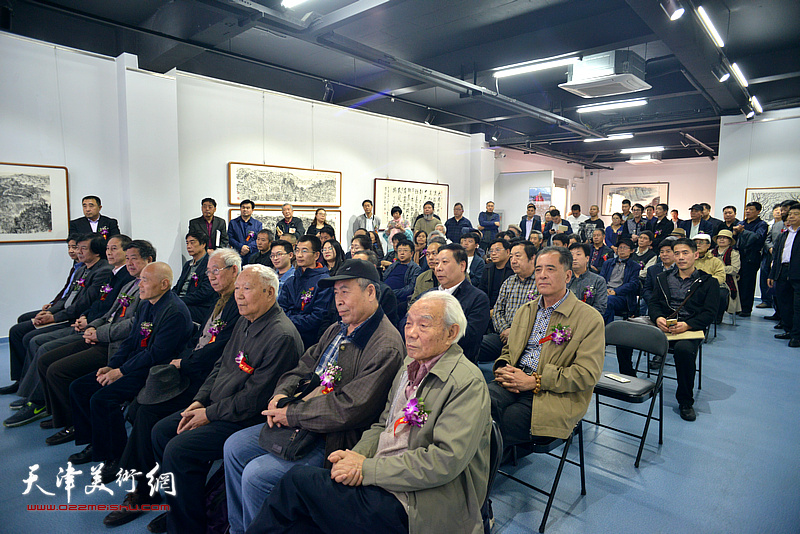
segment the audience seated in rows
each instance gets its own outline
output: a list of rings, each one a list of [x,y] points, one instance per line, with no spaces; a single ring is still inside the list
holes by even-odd
[[[489,246],[489,253],[490,263],[486,265],[483,275],[477,287],[489,296],[490,307],[494,308],[496,302],[499,295],[500,289],[505,280],[514,275],[513,269],[509,260],[512,246],[510,242],[503,239],[497,239]]]
[[[606,282],[604,278],[595,273],[591,272],[588,268],[590,256],[590,246],[585,243],[573,243],[567,248],[572,255],[573,261],[572,267],[573,275],[568,285],[568,289],[573,292],[578,299],[594,308],[602,315],[604,314],[607,306],[608,295]]]
[[[604,316],[606,324],[612,322],[615,315],[626,315],[634,311],[639,286],[638,275],[640,268],[639,263],[630,259],[634,244],[629,238],[620,238],[617,245],[617,256],[606,261],[600,271],[600,276],[606,280],[608,297],[607,307]]]

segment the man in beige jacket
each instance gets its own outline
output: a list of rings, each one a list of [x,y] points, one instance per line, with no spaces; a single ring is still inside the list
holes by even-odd
[[[508,341],[494,367],[495,380],[489,384],[493,419],[498,422],[506,446],[540,439],[567,438],[586,411],[603,367],[605,343],[603,318],[594,308],[582,302],[566,289],[572,275],[572,253],[561,247],[547,247],[537,255],[534,276],[539,297],[523,305],[515,314]]]

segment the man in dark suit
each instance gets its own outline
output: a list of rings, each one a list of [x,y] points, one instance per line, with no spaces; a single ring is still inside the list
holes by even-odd
[[[105,239],[121,233],[116,219],[104,216],[99,213],[102,207],[100,198],[93,195],[83,197],[82,202],[84,217],[78,218],[69,222],[69,233],[83,235],[91,233],[100,233]]]
[[[250,200],[245,200],[240,203],[240,216],[230,221],[229,232],[229,238],[230,246],[241,255],[243,264],[247,264],[252,256],[256,254],[256,236],[262,229],[262,222],[252,217],[253,211],[256,205]]]
[[[436,276],[440,284],[438,290],[448,292],[458,300],[468,321],[467,329],[464,336],[459,343],[468,359],[476,363],[483,335],[486,331],[490,320],[490,309],[488,295],[466,281],[467,253],[461,245],[450,244],[440,247],[437,256],[438,264],[435,271]],[[476,261],[483,261],[476,257]]]
[[[617,245],[617,258],[611,258],[604,263],[599,274],[606,280],[608,288],[608,298],[607,307],[604,317],[606,324],[614,321],[614,315],[635,311],[636,294],[638,294],[639,284],[638,276],[640,269],[639,263],[630,259],[634,246],[632,241],[628,238],[620,238]]]
[[[249,257],[248,264],[261,264],[272,268],[274,266],[270,256],[271,252],[272,234],[269,229],[261,229],[256,235],[255,244],[255,248],[253,252]]]
[[[542,226],[541,217],[535,214],[536,208],[534,203],[529,203],[527,206],[527,212],[526,216],[523,216],[520,223],[520,227],[523,233],[523,239],[529,239],[531,231],[535,230],[542,231]]]
[[[552,237],[557,234],[562,233],[569,235],[573,233],[573,229],[568,221],[562,219],[560,215],[560,211],[556,209],[550,210],[551,221],[546,223],[543,231],[544,241],[549,245],[552,241]],[[562,226],[567,228],[559,228]]]
[[[204,233],[207,237],[208,249],[213,250],[219,247],[227,247],[229,243],[229,239],[226,229],[226,224],[224,220],[214,215],[216,211],[217,205],[215,199],[211,198],[204,198],[201,203],[202,216],[189,221],[189,232],[193,230]]]
[[[480,283],[486,268],[486,261],[477,252],[480,239],[480,235],[476,232],[471,232],[461,236],[460,243],[467,253],[468,261],[468,271],[471,283],[477,287]]]
[[[712,233],[708,235],[714,236],[722,226],[723,222],[720,220],[711,216],[711,205],[705,202],[700,204],[703,208],[702,214],[704,220],[708,222],[711,225]]]
[[[773,262],[768,281],[768,286],[776,288],[776,299],[786,333],[774,336],[779,339],[789,339],[789,347],[795,348],[800,347],[800,241],[797,237],[797,232],[800,227],[800,203],[795,203],[790,206],[786,220],[786,230],[780,236],[774,249]]]
[[[678,227],[684,230],[687,238],[692,239],[699,233],[712,234],[713,230],[711,223],[703,219],[702,215],[703,211],[703,206],[700,204],[693,204],[690,209],[690,220],[686,220],[679,223]]]
[[[69,457],[70,463],[80,464],[96,461],[104,462],[103,475],[113,471],[115,462],[119,460],[127,442],[127,435],[123,413],[121,409],[124,403],[133,399],[145,383],[152,365],[168,363],[180,349],[187,344],[193,329],[190,314],[185,304],[171,291],[172,271],[166,263],[156,262],[147,265],[142,271],[139,286],[139,296],[142,302],[136,313],[136,321],[129,335],[115,354],[110,357],[107,365],[76,380],[70,385],[70,401],[74,418],[76,445],[88,444],[84,450]]]
[[[192,257],[184,264],[179,278],[173,289],[189,309],[193,322],[200,324],[204,323],[216,299],[216,294],[210,284],[207,276],[208,254],[206,248],[206,233],[194,231],[187,232],[186,239],[187,252]]]
[[[661,203],[655,207],[655,219],[649,223],[647,229],[654,233],[653,250],[659,251],[659,245],[663,239],[670,235],[675,228],[674,223],[668,218],[669,208],[667,204]]]

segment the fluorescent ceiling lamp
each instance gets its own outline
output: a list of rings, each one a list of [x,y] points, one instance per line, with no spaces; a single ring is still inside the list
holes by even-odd
[[[587,138],[582,141],[589,143],[594,142],[615,140],[628,139],[633,138],[634,134],[632,133],[623,133],[619,134],[612,134],[604,138]]]
[[[496,78],[502,78],[522,74],[534,72],[552,68],[564,66],[576,63],[581,59],[577,56],[570,56],[570,57],[520,64],[509,67],[503,67],[497,70],[492,74]]]
[[[649,147],[628,148],[620,150],[620,153],[625,154],[634,154],[647,153],[660,152],[664,150],[664,146],[653,146]]]
[[[291,9],[303,3],[308,0],[282,0],[281,5],[283,7],[287,9]]]
[[[685,12],[684,8],[681,4],[679,0],[661,0],[660,4],[665,13],[667,14],[671,21],[675,21],[682,17]]]
[[[742,87],[748,87],[749,84],[743,73],[737,63],[734,63],[730,66],[734,76]]]
[[[721,36],[715,27],[710,18],[702,6],[699,6],[697,10],[698,15],[705,29],[716,45],[720,48],[724,47],[724,42]]]
[[[750,100],[754,110],[759,114],[763,113],[763,109],[756,96],[752,96]]]
[[[577,107],[576,110],[579,113],[595,112],[642,106],[647,104],[647,99],[635,99],[630,100],[616,101],[599,104],[595,104]]]

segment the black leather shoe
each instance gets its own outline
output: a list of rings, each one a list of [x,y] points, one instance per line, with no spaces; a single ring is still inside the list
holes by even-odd
[[[680,413],[680,417],[684,420],[689,421],[696,421],[696,413],[692,406],[680,406],[679,409]]]
[[[784,329],[783,323],[779,322],[775,325],[774,325],[773,329],[780,330]]]
[[[145,502],[140,496],[138,492],[134,491],[127,494],[122,504],[123,507],[127,507],[127,509],[122,509],[111,512],[104,518],[103,523],[108,527],[113,527],[125,524],[137,518],[145,512],[140,510],[132,510],[132,508],[136,508]]]
[[[101,482],[106,485],[111,483],[115,481],[117,477],[117,473],[119,470],[119,464],[118,460],[104,462],[100,473],[101,477]]]
[[[15,393],[18,391],[19,386],[19,382],[18,381],[11,384],[11,385],[0,388],[0,395],[10,394]]]
[[[796,348],[800,347],[800,339],[794,338],[796,339],[791,339],[788,345],[788,346],[792,348]]]
[[[86,446],[83,450],[68,457],[68,461],[75,465],[85,464],[93,461],[92,459],[93,449],[91,444]]]
[[[167,532],[167,517],[166,519],[167,513],[162,513],[150,522],[147,527],[148,531],[149,531],[155,534],[159,534]]]
[[[751,312],[739,312],[737,315],[740,317],[746,318],[751,316]]]
[[[772,321],[779,321],[780,319],[779,315],[777,313],[773,314],[774,315],[764,317],[764,319]]]
[[[40,421],[40,428],[45,429],[52,429],[53,427],[53,420],[54,419],[51,418]]]
[[[63,429],[55,434],[45,439],[47,445],[56,445],[66,443],[75,440],[75,432],[74,427],[68,427]]]
[[[774,335],[775,339],[786,340],[791,340],[791,334],[787,333],[781,333],[783,334],[778,334]]]

